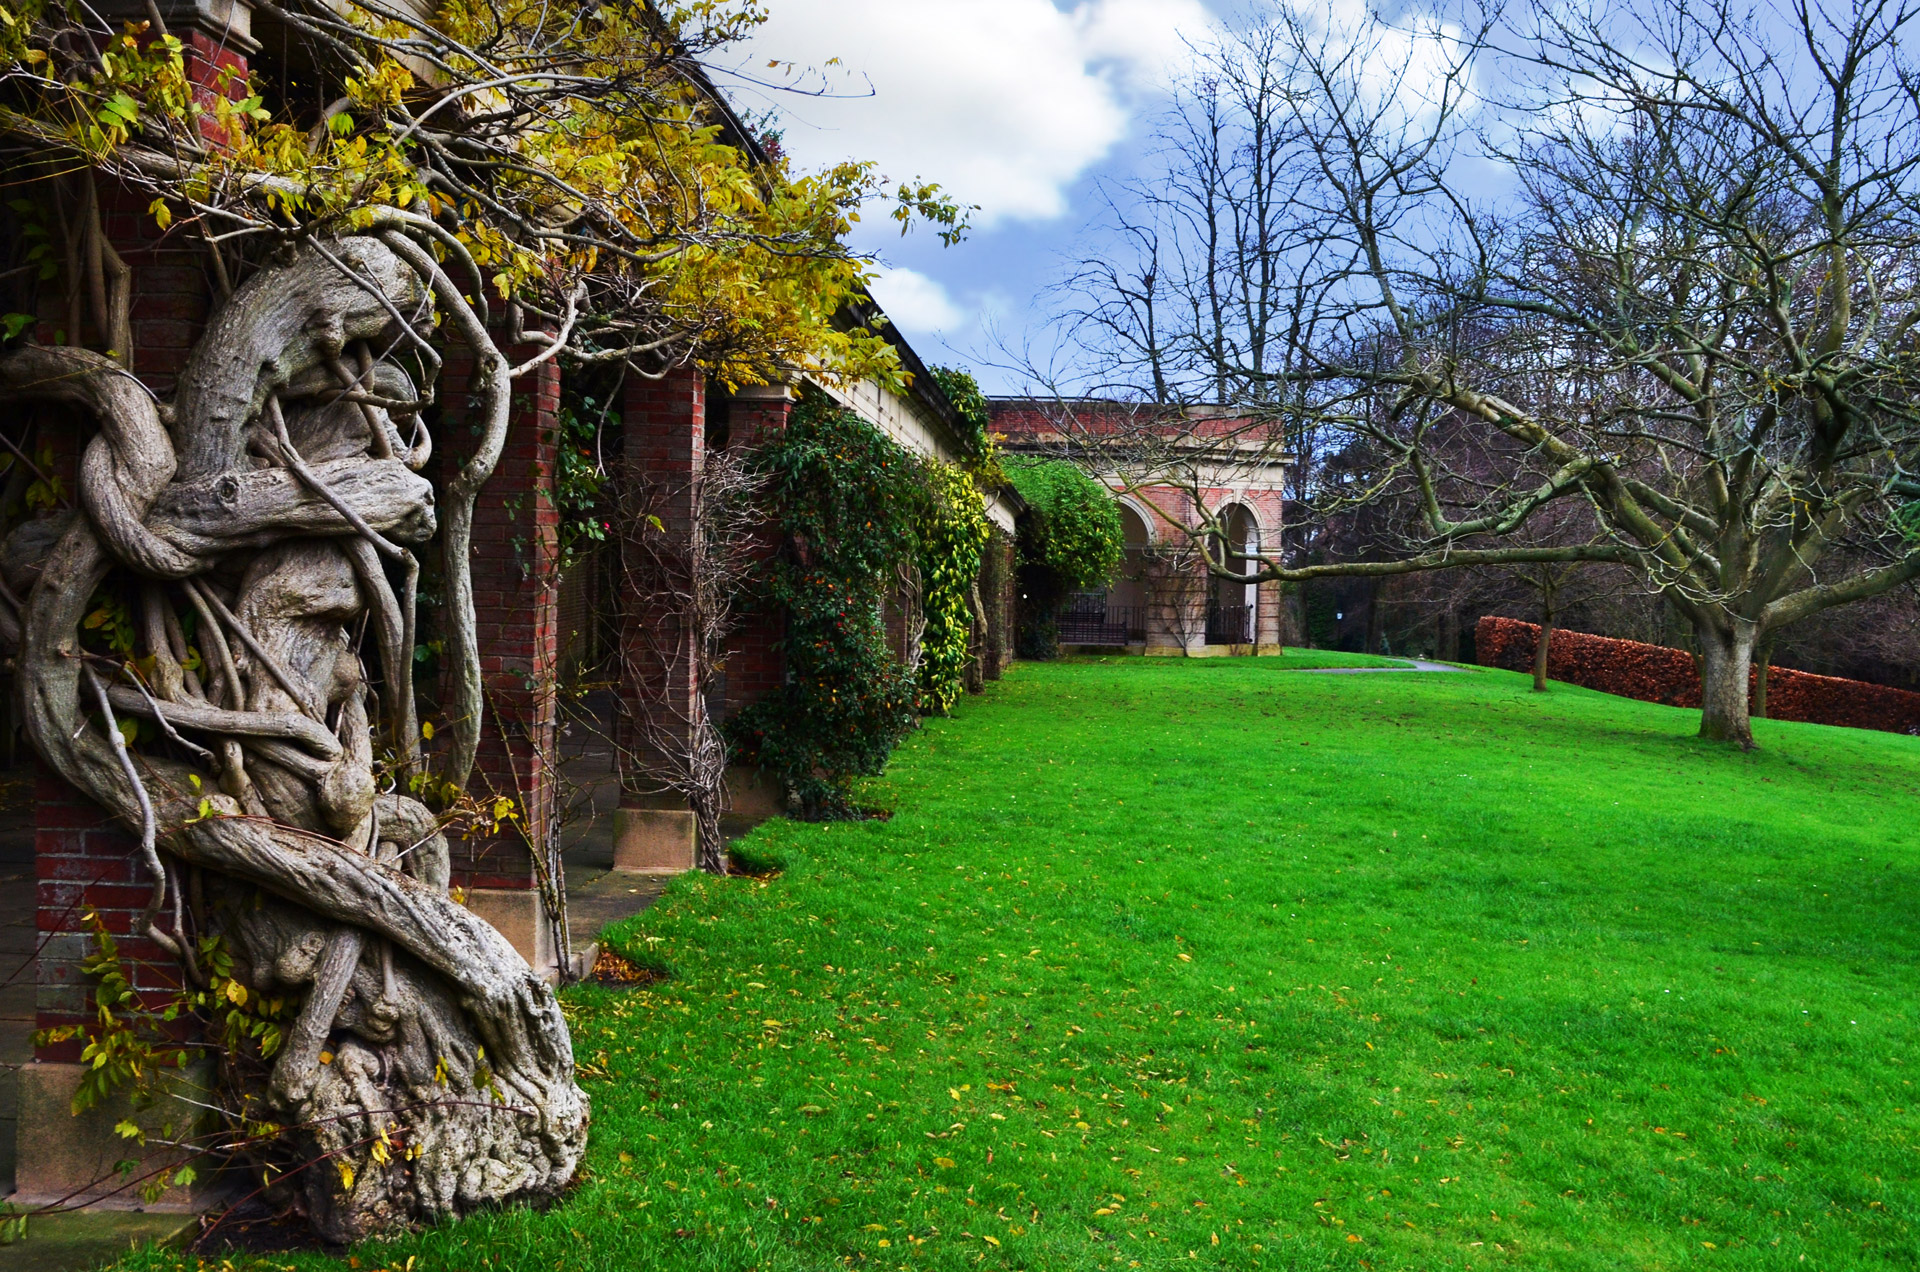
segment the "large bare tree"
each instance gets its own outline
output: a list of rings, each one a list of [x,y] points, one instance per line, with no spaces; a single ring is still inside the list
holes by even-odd
[[[1108,383],[1129,363],[1140,394],[1239,407],[1239,430],[1123,442],[1139,481],[1191,481],[1200,457],[1271,452],[1313,428],[1367,441],[1385,454],[1386,476],[1352,498],[1400,499],[1417,512],[1416,528],[1385,561],[1302,564],[1274,552],[1258,560],[1261,577],[1292,580],[1473,565],[1608,561],[1629,567],[1691,624],[1704,678],[1702,736],[1751,746],[1747,689],[1754,651],[1785,626],[1920,577],[1920,559],[1898,521],[1920,453],[1912,394],[1920,305],[1915,166],[1920,163],[1920,71],[1905,48],[1916,31],[1914,6],[1871,0],[1819,8],[1803,0],[1657,0],[1649,5],[1539,5],[1496,13],[1451,9],[1389,22],[1279,6],[1204,53],[1192,95],[1209,105],[1170,153],[1186,177],[1130,229],[1154,250],[1123,303],[1111,278],[1083,288],[1082,331],[1129,333],[1104,343]],[[1541,510],[1568,500],[1586,504],[1601,534],[1561,545],[1525,541]],[[1201,267],[1165,273],[1170,237]],[[1237,180],[1192,180],[1219,169],[1226,154]],[[1462,432],[1484,438],[1461,468]],[[1220,534],[1205,514],[1193,533]]]

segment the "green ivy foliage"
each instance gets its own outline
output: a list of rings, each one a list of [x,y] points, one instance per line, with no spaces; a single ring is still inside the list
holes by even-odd
[[[974,376],[965,370],[946,367],[932,367],[930,371],[935,381],[954,408],[960,425],[961,441],[967,453],[964,466],[979,479],[991,483],[1001,478],[996,448],[990,428],[991,418],[989,405]]]
[[[1904,504],[1895,512],[1894,523],[1909,541],[1920,541],[1920,497],[1920,479],[1903,477],[1893,483],[1892,490],[1893,495],[1908,497],[1912,501]]]
[[[596,545],[604,541],[612,527],[601,504],[607,480],[598,460],[599,433],[608,412],[604,405],[592,397],[582,396],[579,401],[563,404],[557,418],[557,464],[553,484],[553,501],[559,514],[560,572],[569,570]]]
[[[802,815],[827,818],[852,816],[851,785],[856,778],[881,773],[892,749],[913,723],[917,688],[887,641],[883,618],[886,599],[919,551],[919,531],[928,501],[920,464],[882,433],[816,391],[809,391],[783,429],[754,455],[753,467],[764,476],[783,543],[765,569],[764,594],[787,612],[784,646],[788,683],[728,721],[727,733],[740,758],[756,763],[782,783]]]
[[[1104,585],[1120,564],[1124,548],[1124,528],[1112,493],[1071,463],[1057,460],[1009,459],[1004,466],[1008,478],[1030,508],[1022,523],[1019,544],[1024,564],[1045,568],[1061,593]]]
[[[926,625],[920,674],[922,709],[945,715],[962,692],[973,615],[969,596],[981,566],[982,553],[989,531],[982,494],[968,473],[958,466],[932,461],[923,466],[927,489],[926,514],[920,529],[919,558]]]

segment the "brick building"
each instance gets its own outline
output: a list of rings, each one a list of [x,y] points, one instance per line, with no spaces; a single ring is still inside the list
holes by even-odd
[[[569,952],[557,948],[543,896],[543,861],[535,845],[550,825],[558,759],[556,683],[571,631],[561,603],[570,585],[559,569],[560,514],[553,498],[565,385],[559,363],[548,362],[515,383],[507,448],[476,508],[471,567],[488,715],[473,785],[515,798],[529,831],[455,842],[451,883],[470,909],[491,921],[537,969],[554,972]],[[180,972],[160,948],[133,931],[149,895],[134,840],[49,771],[40,771],[33,803],[33,1024],[44,1029],[85,1022],[92,1015],[89,983],[79,967],[95,940],[82,916],[92,915],[113,936],[142,993],[160,1001],[180,988]],[[84,190],[76,216],[96,207],[125,278],[114,294],[131,335],[127,369],[164,400],[219,295],[204,254],[180,226],[163,233],[140,200],[100,184]],[[683,478],[698,472],[711,447],[743,447],[785,424],[797,391],[789,385],[723,391],[693,369],[658,380],[629,379],[616,405],[625,460],[638,471]],[[94,1188],[130,1150],[113,1132],[111,1110],[75,1120],[68,1107],[81,1073],[78,1039],[40,1047],[0,1096],[0,1114],[16,1114],[14,1166],[18,1202],[41,1202]],[[616,685],[616,695],[702,695],[722,713],[737,710],[783,681],[780,616],[762,612],[736,634],[724,685],[702,684],[689,651],[670,651],[640,669],[653,683]],[[901,392],[874,382],[825,389],[914,454],[952,460],[961,449],[953,408],[906,342],[893,338],[911,385]],[[215,91],[222,71],[271,54],[284,33],[257,30],[240,0],[159,0],[168,27],[186,43],[188,69],[204,95]],[[617,823],[616,859],[631,867],[667,871],[692,865],[691,815],[666,799],[635,795]],[[999,674],[1013,654],[1005,617],[1010,607],[1014,502],[1009,494],[988,507],[994,530],[983,581],[988,613],[969,679],[972,688]],[[435,470],[444,474],[459,457],[473,357],[449,343],[440,382]],[[108,348],[113,340],[86,304],[45,287],[34,340]],[[82,419],[43,414],[23,442],[44,450],[69,490],[87,426]],[[589,608],[618,641],[653,619],[645,596],[601,594]],[[750,774],[737,774],[736,804],[751,805],[759,796]],[[149,4],[105,8],[144,20]]]
[[[1282,593],[1277,583],[1241,583],[1215,575],[1202,553],[1252,574],[1257,566],[1244,555],[1280,551],[1289,458],[1270,443],[1265,430],[1247,420],[1203,407],[1179,410],[1097,399],[1062,400],[1008,397],[991,400],[993,428],[1007,454],[1070,458],[1114,493],[1126,539],[1122,564],[1106,585],[1067,597],[1055,618],[1063,648],[1117,650],[1153,656],[1277,653],[1286,636]],[[1225,535],[1202,535],[1196,501],[1221,523]]]

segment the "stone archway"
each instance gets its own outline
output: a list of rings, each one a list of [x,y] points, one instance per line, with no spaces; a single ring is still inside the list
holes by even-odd
[[[1211,580],[1208,599],[1207,644],[1252,644],[1257,627],[1257,585],[1216,576]],[[1235,503],[1223,510],[1220,520],[1226,534],[1214,537],[1209,545],[1209,553],[1214,562],[1246,575],[1252,575],[1258,567],[1251,558],[1260,551],[1260,526],[1252,510],[1243,503]]]

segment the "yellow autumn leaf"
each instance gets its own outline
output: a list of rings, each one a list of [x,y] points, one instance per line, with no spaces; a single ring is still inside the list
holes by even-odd
[[[423,738],[430,741],[434,736],[434,728],[431,722],[422,722],[421,727],[421,733]]]
[[[934,1164],[938,1167],[944,1169],[950,1169],[954,1168],[956,1164],[953,1159],[946,1157],[935,1157]]]
[[[225,987],[225,995],[235,1006],[244,1007],[248,999],[248,993],[246,987],[236,980],[227,980]]]
[[[1000,1241],[991,1235],[983,1235],[982,1239],[989,1244],[997,1248],[1001,1245]]]
[[[355,1180],[355,1173],[351,1165],[343,1159],[336,1159],[335,1165],[340,1177],[344,1189],[351,1191]]]

